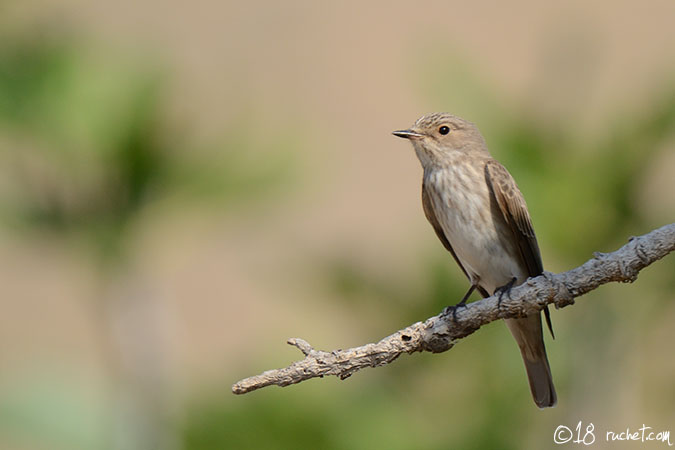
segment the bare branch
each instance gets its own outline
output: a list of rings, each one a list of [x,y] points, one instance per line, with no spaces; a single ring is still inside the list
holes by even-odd
[[[288,343],[299,348],[306,357],[285,368],[270,370],[235,383],[232,387],[233,394],[243,394],[270,385],[285,386],[313,378],[333,375],[343,379],[364,368],[382,366],[390,363],[403,353],[427,351],[435,353],[447,351],[459,340],[471,334],[486,324],[499,319],[520,317],[537,312],[550,303],[560,308],[574,303],[574,299],[608,282],[634,282],[640,270],[675,250],[675,223],[661,227],[643,236],[630,238],[629,243],[612,253],[595,253],[594,257],[581,266],[559,274],[545,273],[541,276],[529,279],[523,284],[512,289],[508,298],[504,297],[500,305],[496,296],[471,303],[456,312],[456,322],[451,315],[442,313],[423,322],[418,322],[377,342],[353,348],[328,352],[315,350],[305,341],[299,338],[289,339]]]

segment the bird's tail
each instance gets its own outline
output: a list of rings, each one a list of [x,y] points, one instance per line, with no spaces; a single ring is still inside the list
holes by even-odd
[[[506,319],[505,321],[516,341],[520,350],[525,366],[532,395],[535,402],[539,408],[543,408],[555,406],[557,399],[543,339],[542,326],[540,314],[535,314],[521,319]]]

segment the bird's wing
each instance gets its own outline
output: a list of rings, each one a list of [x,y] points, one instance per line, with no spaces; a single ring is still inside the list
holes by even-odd
[[[527,207],[523,197],[511,175],[501,164],[494,160],[489,160],[485,167],[485,175],[488,186],[497,203],[505,221],[511,230],[516,241],[524,262],[528,270],[528,276],[539,276],[543,271],[543,267],[539,249]]]
[[[489,188],[499,208],[506,223],[512,232],[523,260],[527,268],[529,277],[537,276],[543,273],[543,266],[537,241],[525,201],[514,180],[508,171],[498,162],[490,159],[485,165],[485,177]],[[554,335],[550,318],[550,313],[547,306],[544,310],[548,327],[552,335]]]

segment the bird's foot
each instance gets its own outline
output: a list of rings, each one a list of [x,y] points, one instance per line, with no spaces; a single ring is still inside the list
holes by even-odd
[[[514,285],[517,279],[514,276],[508,283],[503,286],[497,288],[494,293],[498,295],[498,309],[501,305],[502,299],[505,293],[509,299],[511,299],[510,294],[510,292]]]
[[[466,299],[463,299],[463,300],[456,304],[457,305],[452,305],[448,306],[443,310],[442,315],[448,315],[452,312],[453,321],[457,322],[457,316],[456,318],[457,310],[462,307],[466,307]]]

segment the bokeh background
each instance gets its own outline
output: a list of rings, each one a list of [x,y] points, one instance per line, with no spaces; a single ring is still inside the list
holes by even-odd
[[[595,251],[612,251],[628,240],[675,219],[675,4],[670,0],[549,3],[526,0],[507,2],[228,2],[29,0],[0,3],[0,448],[9,450],[60,449],[536,449],[552,447],[555,427],[595,424],[598,448],[605,448],[604,431],[646,426],[675,432],[675,328],[675,259],[671,256],[646,269],[634,285],[606,285],[553,315],[557,339],[546,338],[560,405],[539,412],[532,402],[517,348],[502,323],[490,324],[446,354],[404,356],[388,367],[363,371],[343,382],[332,378],[234,396],[229,386],[241,378],[290,363],[302,355],[284,342],[295,335],[326,351],[373,342],[458,300],[468,285],[424,218],[420,203],[421,169],[409,144],[390,135],[428,111],[450,111],[478,123],[493,153],[513,173],[527,199],[547,269],[556,272],[580,265]]]

